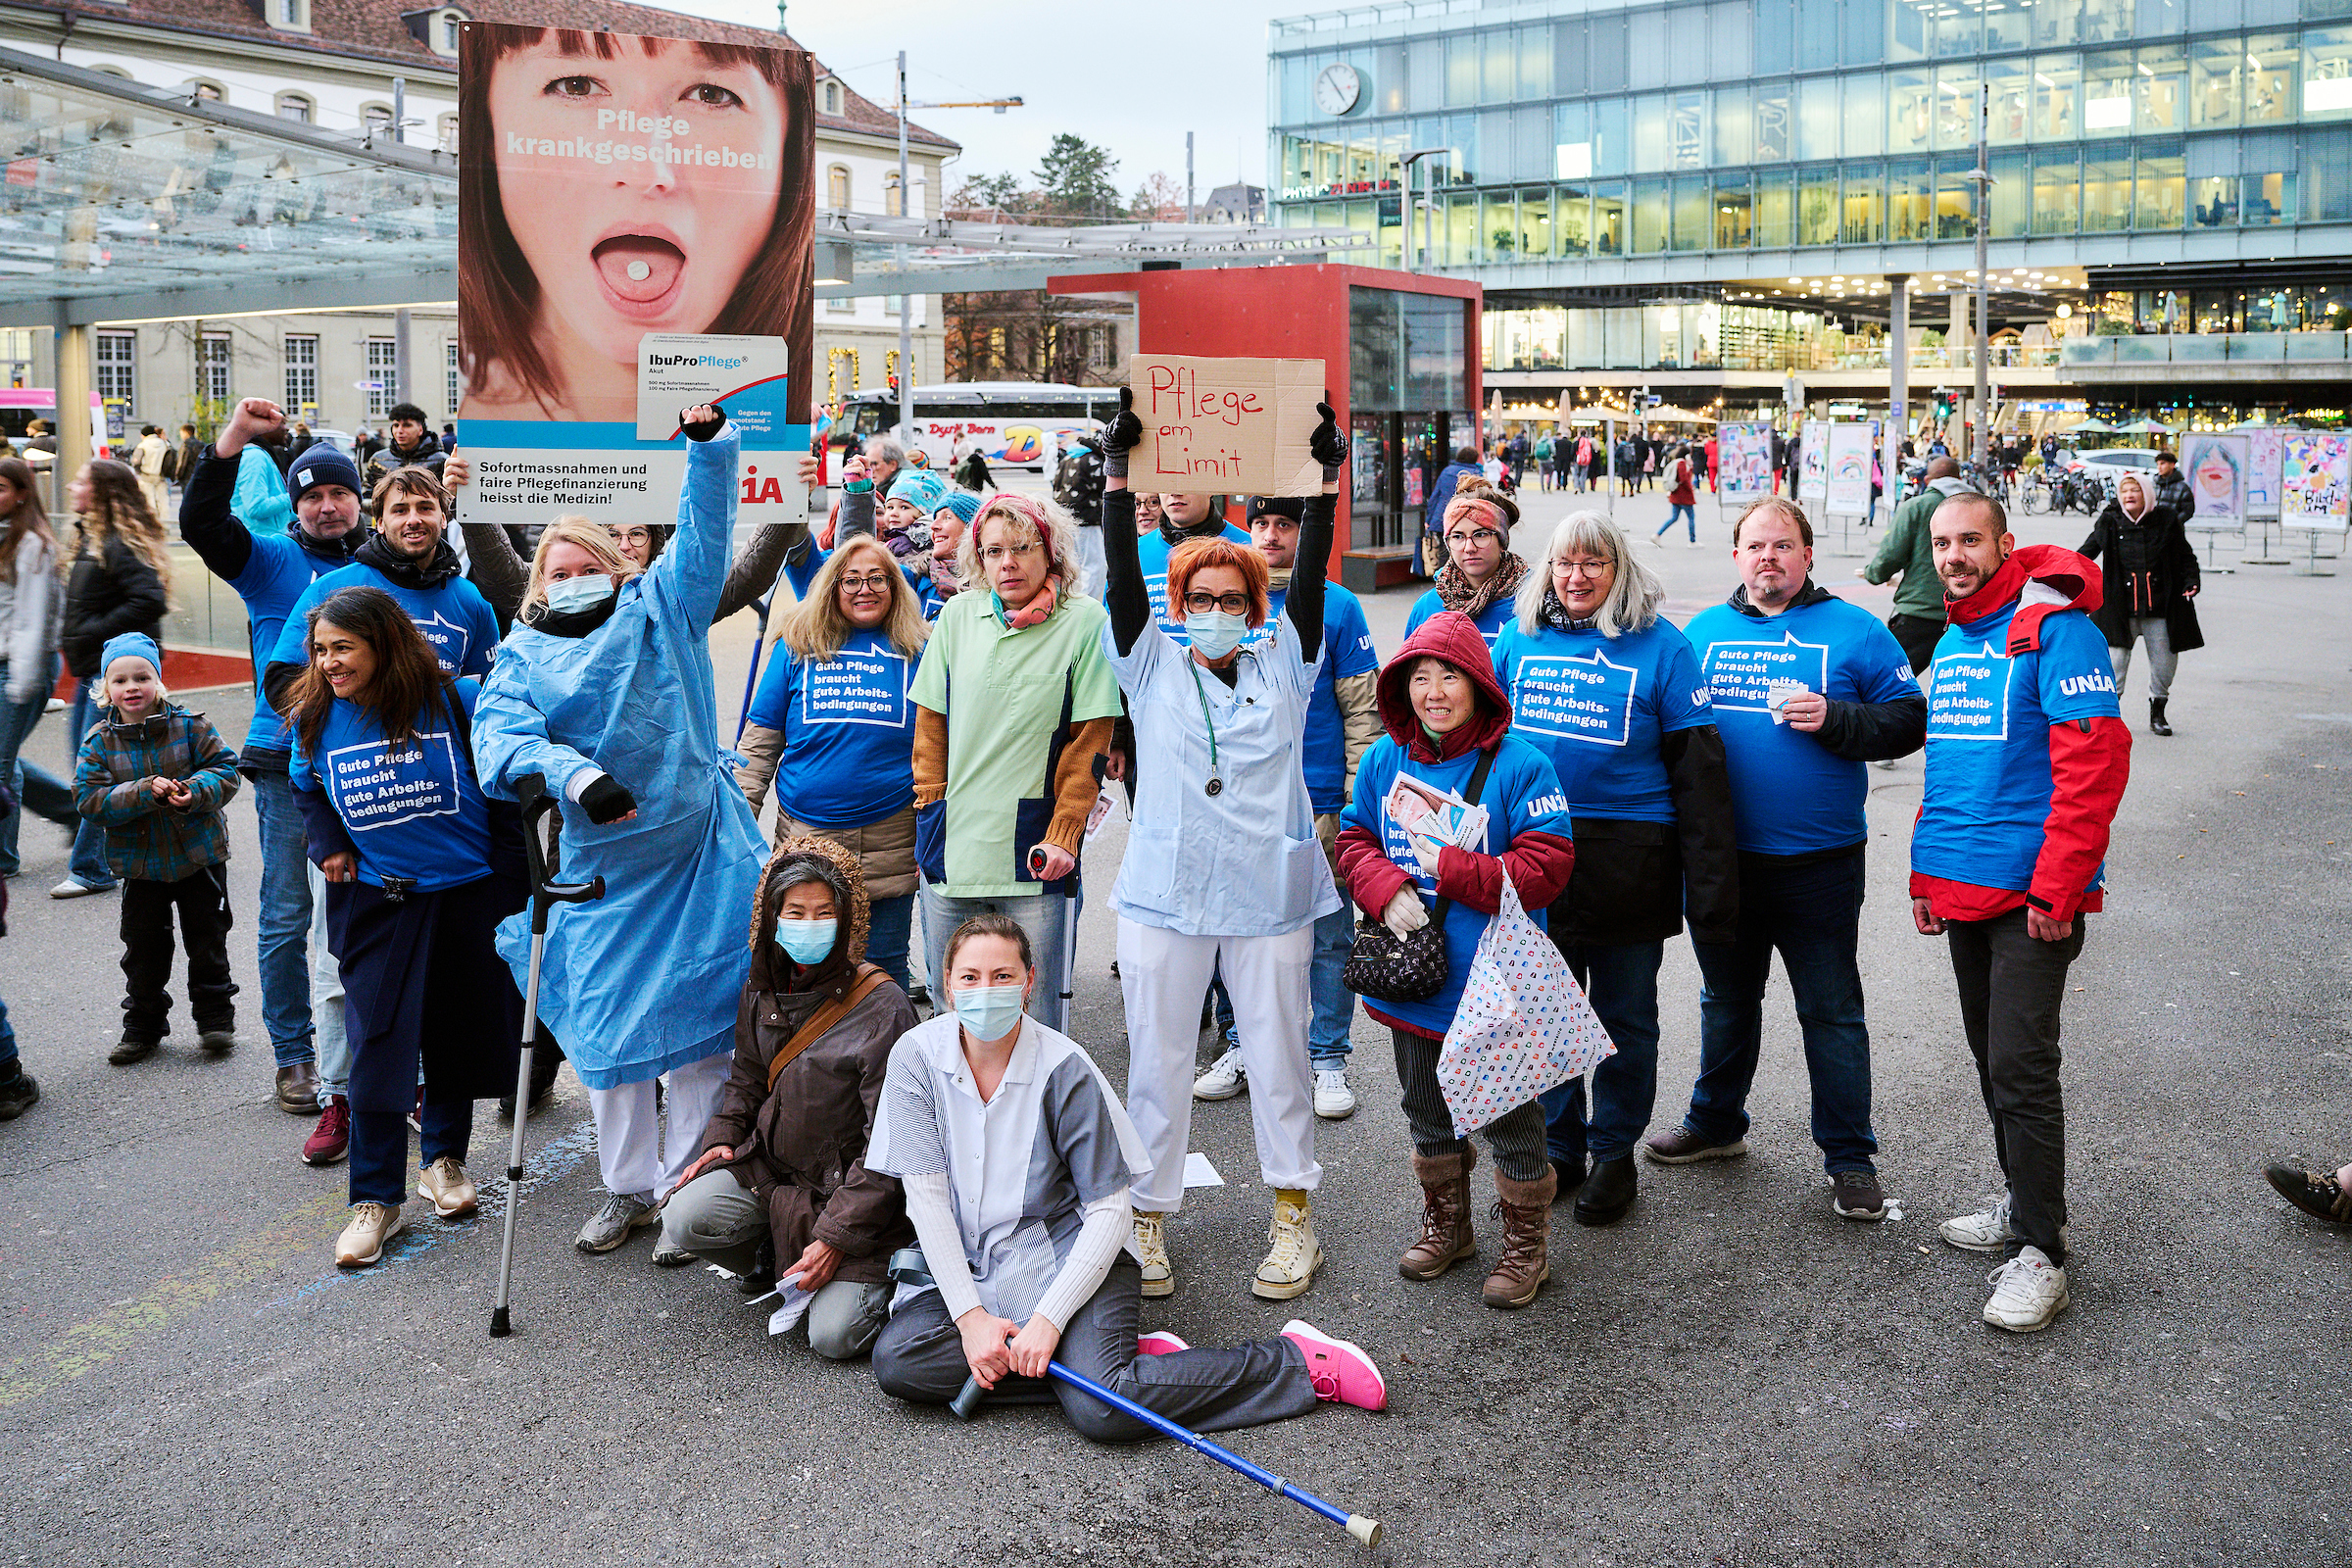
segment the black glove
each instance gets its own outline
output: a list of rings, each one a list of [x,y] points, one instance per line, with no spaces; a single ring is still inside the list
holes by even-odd
[[[712,439],[724,425],[726,417],[724,408],[713,404],[714,417],[708,421],[684,422],[681,410],[681,425],[688,437],[696,442],[704,442]]]
[[[1316,405],[1321,420],[1309,437],[1310,454],[1322,465],[1325,481],[1336,480],[1348,458],[1348,443],[1336,424],[1336,413],[1328,401]]]
[[[1127,477],[1129,452],[1143,440],[1144,430],[1140,419],[1132,411],[1132,389],[1123,386],[1120,390],[1120,411],[1107,424],[1101,437],[1104,461],[1103,470],[1106,477]]]
[[[591,822],[600,825],[609,824],[636,810],[637,804],[631,792],[609,774],[603,774],[581,792],[578,804],[584,808]]]

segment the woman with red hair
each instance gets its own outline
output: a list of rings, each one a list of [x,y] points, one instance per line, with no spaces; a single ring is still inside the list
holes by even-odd
[[[1303,728],[1323,650],[1325,576],[1345,443],[1327,404],[1309,444],[1325,472],[1321,494],[1308,499],[1283,616],[1267,639],[1249,641],[1269,617],[1269,568],[1252,546],[1214,536],[1181,542],[1168,556],[1167,608],[1186,632],[1180,644],[1154,618],[1137,539],[1126,459],[1143,430],[1123,390],[1121,411],[1105,430],[1102,535],[1108,571],[1106,651],[1134,719],[1138,762],[1134,825],[1111,902],[1119,916],[1119,961],[1130,1042],[1128,1107],[1153,1167],[1132,1186],[1142,1295],[1170,1296],[1175,1287],[1161,1224],[1181,1207],[1198,1021],[1212,975],[1221,974],[1232,999],[1263,1181],[1276,1191],[1269,1250],[1251,1285],[1258,1297],[1285,1300],[1306,1292],[1323,1258],[1312,1227],[1310,1192],[1318,1185],[1307,1033],[1314,920],[1343,906],[1317,837],[1302,766]]]

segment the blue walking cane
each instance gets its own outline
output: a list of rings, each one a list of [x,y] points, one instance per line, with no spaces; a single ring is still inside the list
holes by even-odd
[[[550,913],[556,903],[584,903],[603,899],[606,889],[601,875],[584,884],[564,884],[555,880],[560,869],[558,834],[547,820],[557,814],[558,801],[546,792],[544,776],[533,772],[518,781],[516,793],[521,805],[527,867],[531,890],[531,941],[521,1037],[514,1125],[507,1172],[508,1188],[499,1274],[490,1336],[507,1337],[511,1332],[509,1298],[523,1167],[523,1149],[530,1098],[530,1079],[535,1045],[541,1030],[537,1017],[541,967]],[[542,843],[542,825],[549,827]]]
[[[1384,1528],[1378,1520],[1347,1511],[1099,1383],[1056,1360],[1048,1361],[1049,1376],[1070,1386],[1170,1439],[1331,1521],[1367,1547],[1379,1545]],[[934,1285],[920,1249],[904,1249],[892,1255],[888,1270],[895,1281],[919,1286]],[[973,1420],[988,1392],[969,1376],[948,1409],[959,1420]]]

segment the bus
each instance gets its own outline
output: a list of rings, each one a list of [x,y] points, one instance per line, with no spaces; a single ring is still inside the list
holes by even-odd
[[[1006,467],[1041,473],[1050,437],[1055,454],[1066,452],[1077,437],[1100,429],[1118,409],[1118,388],[1020,382],[974,382],[915,387],[913,397],[914,445],[924,453],[924,465],[943,473],[951,467],[960,447],[971,440],[991,469]],[[896,432],[900,413],[896,392],[880,389],[858,392],[845,400],[838,428],[859,437]]]

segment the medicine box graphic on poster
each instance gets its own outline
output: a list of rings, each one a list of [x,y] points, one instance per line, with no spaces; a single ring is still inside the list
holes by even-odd
[[[1757,422],[1727,423],[1718,427],[1718,461],[1721,466],[1720,493],[1725,503],[1741,503],[1774,494],[1774,478],[1771,462],[1772,429],[1769,424]]]
[[[686,453],[677,411],[698,403],[722,403],[741,434],[742,521],[798,520],[805,503],[795,460],[809,447],[813,266],[813,110],[810,57],[800,50],[466,22],[460,37],[460,339],[465,384],[460,436],[473,472],[459,504],[467,520],[544,521],[553,509],[611,522],[673,522]]]
[[[2198,432],[2182,436],[2180,469],[2186,478],[2196,507],[2188,527],[2221,531],[2238,529],[2250,514],[2247,501],[2250,444],[2246,435]]]
[[[2352,515],[2352,434],[2300,431],[2284,431],[2282,443],[2282,469],[2280,501],[2282,526],[2344,531]]]
[[[1520,660],[1510,690],[1516,729],[1600,745],[1621,747],[1627,744],[1633,696],[1639,672],[1635,666],[1617,664],[1596,649],[1592,657],[1533,656]]]
[[[1811,692],[1827,692],[1828,646],[1801,642],[1790,632],[1778,641],[1727,642],[1711,644],[1701,666],[1716,709],[1768,713],[1773,687],[1793,684]]]

